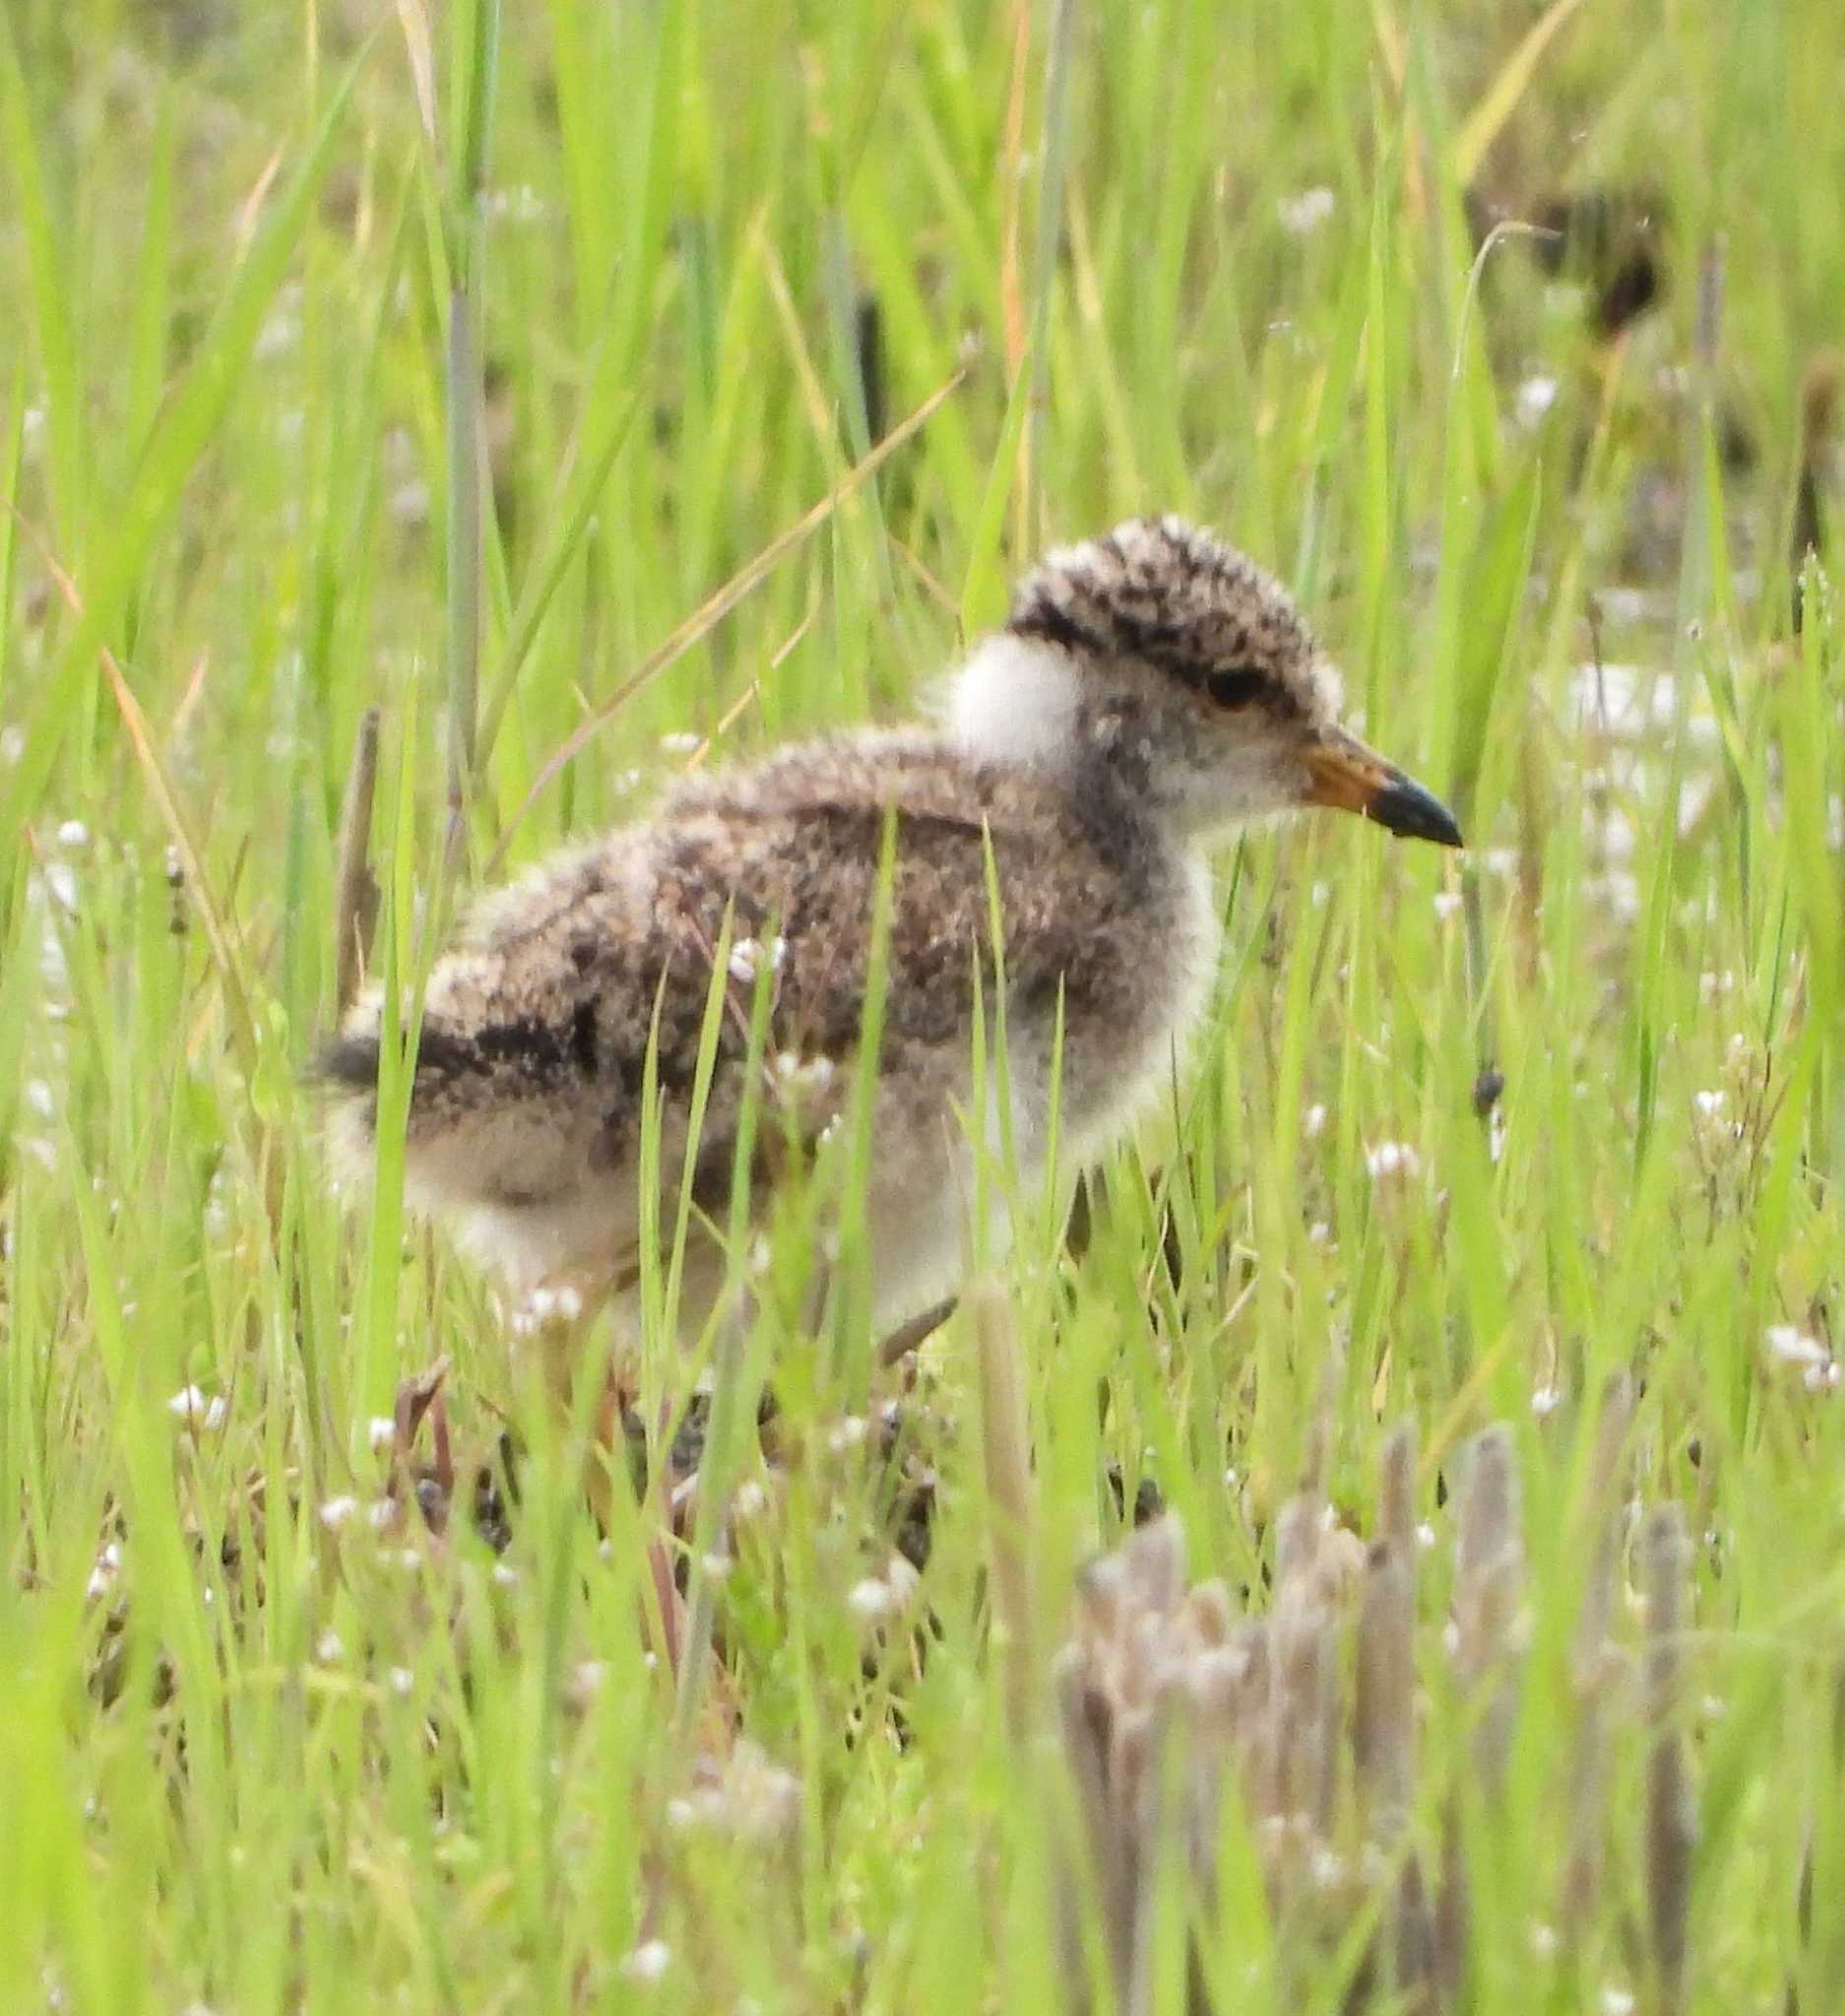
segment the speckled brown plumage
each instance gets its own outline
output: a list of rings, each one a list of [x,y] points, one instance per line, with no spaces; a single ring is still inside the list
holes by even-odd
[[[1050,1155],[1054,1053],[1059,1134],[1075,1161],[1091,1156],[1168,1076],[1204,1000],[1217,927],[1199,842],[1235,818],[1319,799],[1373,811],[1394,793],[1427,821],[1431,801],[1335,726],[1332,677],[1291,600],[1251,563],[1177,520],[1139,521],[1052,557],[1022,584],[1007,627],[977,650],[959,675],[945,729],[861,730],[790,747],[757,766],[679,785],[652,818],[565,854],[482,903],[428,983],[407,1138],[407,1192],[414,1208],[455,1216],[476,1246],[524,1285],[564,1278],[601,1286],[632,1280],[641,1223],[637,1183],[649,1071],[660,1093],[660,1181],[673,1195],[690,1153],[694,1201],[720,1219],[731,1194],[756,980],[765,970],[770,1002],[755,1178],[772,1187],[780,1157],[812,1149],[844,1106],[859,1056],[883,837],[892,838],[888,985],[875,1067],[868,1217],[882,1312],[904,1315],[953,1281],[969,1207],[970,1130],[991,1134],[995,1113],[974,1114],[976,1001],[1005,1004],[1007,1130],[1028,1175]],[[362,999],[323,1061],[335,1095],[334,1137],[349,1167],[369,1163],[381,1021],[376,993]],[[687,1119],[720,957],[728,945],[708,1106],[694,1150]],[[723,1257],[704,1250],[687,1299],[697,1321],[723,1278]],[[1001,922],[994,948],[987,850]]]
[[[1081,547],[1053,555],[1019,584],[1008,620],[1013,631],[1100,657],[1137,659],[1160,667],[1230,707],[1256,704],[1301,720],[1315,714],[1323,704],[1314,640],[1285,589],[1251,561],[1200,529],[1172,517],[1130,522]]]

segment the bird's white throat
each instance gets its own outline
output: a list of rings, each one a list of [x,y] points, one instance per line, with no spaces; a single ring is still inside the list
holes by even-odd
[[[1002,630],[982,639],[954,675],[949,694],[948,724],[953,739],[976,759],[1045,765],[1066,760],[1073,748],[1079,684],[1067,654],[1056,646]]]

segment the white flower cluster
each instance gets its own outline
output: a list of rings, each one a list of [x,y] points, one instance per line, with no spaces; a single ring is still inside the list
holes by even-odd
[[[786,940],[778,934],[766,947],[754,937],[743,937],[736,940],[730,951],[728,966],[731,976],[741,984],[752,984],[766,964],[771,975],[779,975],[785,962],[787,950]]]
[[[918,1570],[905,1556],[894,1554],[880,1576],[862,1578],[848,1592],[847,1603],[849,1608],[861,1624],[874,1625],[885,1623],[902,1614],[910,1606],[920,1581]]]
[[[190,1384],[181,1388],[168,1399],[166,1406],[169,1415],[195,1434],[218,1432],[223,1426],[227,1417],[227,1404],[223,1396],[207,1396],[198,1386]]]
[[[1776,1362],[1800,1371],[1803,1384],[1808,1392],[1817,1394],[1830,1392],[1841,1384],[1841,1367],[1828,1348],[1817,1339],[1789,1324],[1771,1325],[1764,1335],[1764,1345],[1769,1357]]]

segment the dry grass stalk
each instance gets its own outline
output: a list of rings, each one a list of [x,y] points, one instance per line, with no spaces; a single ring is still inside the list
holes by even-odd
[[[1118,2011],[1148,2008],[1155,1988],[1149,1959],[1164,1868],[1178,1863],[1200,1927],[1219,1920],[1217,1851],[1228,1797],[1246,1815],[1276,1929],[1277,1962],[1291,1976],[1331,1954],[1362,1913],[1377,1913],[1378,1931],[1342,2006],[1435,2014],[1465,2006],[1473,1918],[1458,1792],[1444,1798],[1440,1880],[1431,1886],[1409,1835],[1418,1778],[1416,1444],[1406,1425],[1383,1445],[1376,1538],[1368,1548],[1331,1519],[1316,1480],[1282,1508],[1275,1526],[1276,1594],[1267,1617],[1241,1617],[1222,1583],[1185,1588],[1183,1531],[1172,1516],[1144,1529],[1080,1576],[1076,1632],[1054,1661],[1055,1706],[1073,1781],[1096,1922]],[[1521,1492],[1510,1432],[1495,1426],[1468,1444],[1459,1466],[1452,1607],[1441,1642],[1473,1731],[1469,1773],[1491,1807],[1504,1796],[1528,1624]],[[1686,2008],[1688,1890],[1695,1818],[1683,1716],[1690,1550],[1684,1512],[1672,1505],[1652,1514],[1643,1533],[1647,1759],[1643,1851],[1655,2006],[1669,2016]],[[1568,1795],[1569,1833],[1560,1903],[1573,1933],[1603,1913],[1611,1746],[1627,1663],[1610,1639],[1618,1617],[1622,1458],[1635,1398],[1623,1379],[1605,1396],[1584,1503],[1589,1568],[1575,1639],[1574,1679],[1583,1732]],[[1092,2008],[1074,1867],[1065,1880],[1066,1967],[1073,2009]],[[1186,2008],[1196,2016],[1227,2006],[1212,1990],[1208,1934],[1190,1946]],[[1341,1647],[1354,1640],[1351,1698],[1342,1683]]]
[[[1451,1622],[1452,1667],[1461,1690],[1475,1703],[1475,1775],[1488,1802],[1496,1802],[1502,1791],[1518,1697],[1518,1655],[1521,1649],[1524,1567],[1519,1484],[1509,1430],[1500,1423],[1476,1436],[1463,1453],[1456,1516],[1457,1538]],[[1472,1918],[1458,1788],[1445,1813],[1441,1880],[1433,1914],[1433,1972],[1438,2002],[1449,2006],[1461,2000]]]
[[[1631,1380],[1623,1376],[1610,1383],[1604,1399],[1592,1463],[1587,1508],[1592,1533],[1589,1566],[1573,1655],[1573,1681],[1578,1717],[1570,1795],[1570,1845],[1563,1881],[1562,1918],[1566,1937],[1578,1940],[1595,1918],[1603,1897],[1609,1723],[1612,1696],[1626,1664],[1611,1641],[1619,1540],[1620,1464],[1632,1415],[1634,1395]]]
[[[1415,1789],[1417,1709],[1415,1652],[1417,1536],[1414,1498],[1416,1447],[1414,1425],[1405,1421],[1386,1440],[1381,1459],[1378,1536],[1368,1556],[1361,1596],[1357,1644],[1354,1744],[1357,1784],[1372,1841],[1388,1854],[1402,1856],[1394,1902],[1394,1926],[1386,1932],[1382,1957],[1412,2008],[1424,2006],[1433,1991],[1434,1927],[1420,1858],[1399,1847]]]
[[[1272,1909],[1299,1933],[1299,1951],[1320,1950],[1327,1932],[1349,1923],[1360,1894],[1352,1860],[1339,1851],[1346,1707],[1340,1682],[1339,1645],[1366,1571],[1366,1551],[1356,1536],[1328,1522],[1315,1495],[1304,1494],[1285,1506],[1279,1522],[1277,1595],[1271,1618],[1239,1620],[1227,1588],[1212,1580],[1185,1591],[1183,1530],[1173,1515],[1137,1532],[1117,1552],[1091,1565],[1078,1584],[1078,1632],[1053,1665],[1057,1717],[1076,1791],[1086,1851],[1117,2009],[1149,2007],[1151,1936],[1163,1858],[1176,1852],[1209,1916],[1228,1781],[1234,1777],[1259,1845]],[[1074,1903],[1070,1904],[1068,1961],[1076,2006],[1089,2006]],[[1190,2007],[1209,2011],[1202,1954],[1190,1955]]]
[[[1358,1649],[1355,1752],[1360,1785],[1381,1836],[1394,1837],[1407,1814],[1415,1778],[1415,1664],[1414,1651],[1416,1547],[1413,1495],[1415,1456],[1414,1428],[1405,1422],[1386,1441],[1381,1468],[1380,1533],[1367,1559],[1361,1603]]]
[[[1657,1508],[1647,1518],[1642,1541],[1646,1598],[1645,1697],[1651,1740],[1646,1771],[1645,1858],[1647,1910],[1658,2011],[1669,2016],[1685,2008],[1690,1867],[1697,1824],[1683,1732],[1684,1648],[1688,1619],[1688,1590],[1692,1553],[1682,1508],[1671,1503]]]
[[[1519,1481],[1508,1428],[1498,1424],[1476,1437],[1465,1453],[1457,1514],[1457,1552],[1453,1601],[1454,1668],[1463,1687],[1483,1690],[1476,1736],[1476,1765],[1490,1798],[1502,1789],[1518,1695],[1518,1669],[1523,1637],[1524,1564]]]
[[[356,996],[370,947],[379,902],[379,890],[369,867],[368,850],[379,757],[380,710],[369,707],[360,716],[339,822],[335,875],[336,1016],[343,1016]]]
[[[1085,1846],[1117,2010],[1146,2007],[1161,1845],[1177,1837],[1195,1875],[1209,1883],[1218,1833],[1224,1737],[1267,1727],[1269,1681],[1266,1644],[1236,1624],[1228,1591],[1212,1582],[1185,1593],[1183,1528],[1171,1514],[1136,1533],[1118,1551],[1090,1565],[1078,1583],[1079,1632],[1052,1664],[1056,1714],[1077,1796]],[[1067,1915],[1069,1971],[1079,2007],[1089,2006],[1073,1899]]]

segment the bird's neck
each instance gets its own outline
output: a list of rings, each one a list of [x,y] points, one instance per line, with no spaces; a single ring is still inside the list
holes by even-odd
[[[1021,764],[1056,775],[1073,775],[1079,761],[1078,679],[1067,654],[1055,645],[1002,630],[984,638],[961,665],[950,687],[947,726],[950,737],[969,756],[979,761]]]
[[[1143,688],[1098,688],[1061,648],[1043,640],[1003,630],[985,638],[963,663],[949,687],[947,736],[962,754],[973,762],[1022,768],[1073,799],[1079,818],[1100,830],[1116,829],[1142,852],[1176,856],[1189,851],[1199,838],[1184,793],[1171,789],[1173,780],[1188,773],[1183,763],[1162,761],[1163,755],[1189,755],[1189,746],[1166,750],[1162,723]]]

